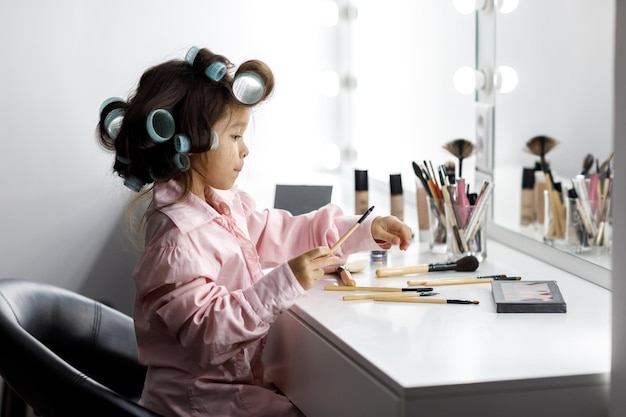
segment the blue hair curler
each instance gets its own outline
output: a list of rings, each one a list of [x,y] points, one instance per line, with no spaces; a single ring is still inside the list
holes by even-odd
[[[193,66],[196,57],[200,49],[196,46],[192,46],[187,52],[185,56],[185,61],[191,66]]]
[[[219,61],[215,61],[208,66],[205,70],[205,75],[210,79],[216,82],[222,79],[226,73],[227,67],[223,62]]]
[[[116,139],[122,126],[124,116],[125,112],[123,108],[116,108],[107,113],[104,119],[103,123],[103,127],[105,131],[110,138],[114,140]]]
[[[118,154],[116,156],[116,160],[120,162],[121,163],[128,165],[131,161],[130,159],[122,156]]]
[[[98,114],[99,115],[103,114],[102,113],[102,112],[106,106],[114,102],[124,102],[124,100],[122,98],[118,97],[111,97],[107,99],[101,104]]]
[[[190,167],[191,164],[190,159],[186,154],[182,153],[176,153],[173,158],[173,161],[178,171],[183,172],[187,171]]]
[[[129,176],[131,177],[127,177],[124,181],[124,185],[128,188],[132,190],[132,191],[139,192],[145,183],[144,181],[135,176]]]
[[[189,152],[189,151],[191,147],[189,138],[186,136],[181,134],[177,134],[174,138],[174,144],[176,151],[180,153],[184,153]]]
[[[261,100],[265,92],[265,85],[259,76],[253,72],[244,72],[236,75],[233,81],[232,88],[233,94],[241,103],[249,105],[255,104]]]
[[[227,71],[227,67],[225,63],[221,61],[215,61],[205,68],[204,73],[207,77],[213,81],[217,82],[221,80],[225,75]],[[197,46],[192,46],[187,52],[185,56],[185,60],[189,65],[193,67],[196,57],[200,50]]]
[[[219,137],[216,131],[212,130],[211,133],[211,144],[209,150],[215,150],[219,145]]]
[[[161,143],[170,139],[175,134],[175,122],[173,117],[167,110],[157,109],[150,112],[147,118],[146,125],[148,134],[153,141],[157,143]]]

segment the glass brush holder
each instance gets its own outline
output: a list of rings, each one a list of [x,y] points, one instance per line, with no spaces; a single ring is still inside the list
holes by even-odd
[[[473,255],[480,261],[485,260],[487,252],[486,214],[488,210],[488,200],[486,199],[474,205],[459,205],[446,202],[444,205],[446,215],[447,235],[447,256],[450,262],[466,256]]]

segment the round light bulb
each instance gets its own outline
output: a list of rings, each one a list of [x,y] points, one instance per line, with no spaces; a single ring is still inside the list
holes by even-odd
[[[510,92],[515,89],[518,83],[518,76],[516,71],[512,67],[508,66],[499,66],[496,70],[494,76],[494,85],[497,90],[501,93],[506,93]]]
[[[459,13],[467,15],[474,13],[476,11],[484,8],[486,4],[486,0],[453,0],[454,7]]]
[[[338,6],[336,2],[331,0],[320,2],[318,11],[319,15],[319,21],[321,25],[329,27],[333,27],[338,24],[339,16],[339,10]]]
[[[332,71],[324,71],[320,76],[320,90],[323,95],[330,97],[334,97],[339,94],[340,86],[340,81],[339,76],[336,72]]]
[[[476,72],[473,68],[469,67],[461,67],[454,73],[453,78],[453,84],[455,88],[459,93],[464,94],[470,94],[474,92],[476,88],[477,77],[476,76]]]
[[[498,11],[503,14],[505,14],[510,13],[516,9],[519,3],[519,0],[495,0],[495,6]]]
[[[322,167],[328,170],[334,170],[340,167],[341,157],[340,150],[337,144],[327,144],[322,146],[317,156],[319,162]]]

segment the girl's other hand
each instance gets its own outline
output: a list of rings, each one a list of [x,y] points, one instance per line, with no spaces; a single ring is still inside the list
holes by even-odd
[[[378,217],[373,220],[371,228],[372,236],[377,242],[382,243],[383,247],[388,248],[392,245],[398,245],[401,250],[406,250],[409,246],[411,242],[412,232],[410,227],[396,217],[394,216],[385,216],[383,217]]]
[[[328,247],[317,247],[306,252],[288,261],[290,267],[296,278],[302,287],[307,290],[314,286],[317,282],[324,274],[324,268],[332,265],[336,265],[340,263],[340,258],[332,255]]]

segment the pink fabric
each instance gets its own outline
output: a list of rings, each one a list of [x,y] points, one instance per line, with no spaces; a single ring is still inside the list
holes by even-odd
[[[267,333],[276,316],[286,310],[307,293],[297,281],[286,261],[315,246],[332,246],[354,223],[359,216],[344,216],[338,207],[331,205],[301,216],[293,216],[282,210],[255,211],[255,203],[248,194],[239,190],[220,191],[207,188],[204,201],[191,193],[178,203],[167,205],[180,195],[181,187],[174,181],[154,185],[154,209],[147,219],[146,247],[133,273],[137,290],[134,315],[140,360],[149,367],[141,402],[146,407],[167,416],[284,416],[299,415],[298,410],[264,380],[261,357]],[[362,224],[341,247],[340,255],[379,248],[371,235],[371,215]],[[276,267],[264,276],[262,268]]]

